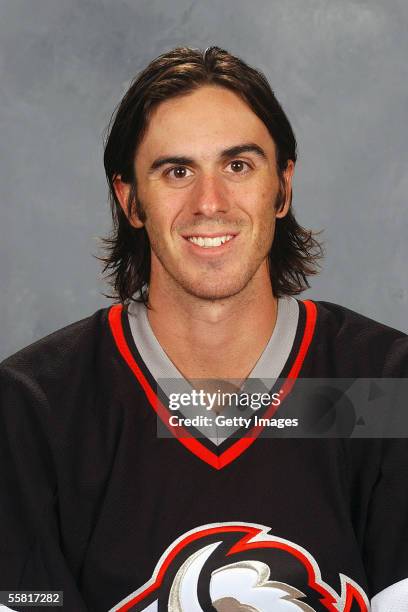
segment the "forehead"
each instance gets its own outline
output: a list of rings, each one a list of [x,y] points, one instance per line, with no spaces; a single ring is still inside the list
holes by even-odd
[[[137,159],[142,162],[160,154],[180,154],[211,158],[220,150],[246,142],[254,142],[264,148],[269,155],[275,156],[274,142],[265,125],[241,97],[228,89],[217,86],[203,86],[191,93],[164,101],[155,108],[150,118],[146,132],[138,149]]]

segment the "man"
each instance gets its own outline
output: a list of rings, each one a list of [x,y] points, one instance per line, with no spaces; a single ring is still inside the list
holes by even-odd
[[[227,52],[215,47],[202,51],[180,47],[155,59],[133,83],[116,112],[105,148],[105,167],[110,187],[114,225],[106,261],[118,303],[43,339],[5,361],[2,366],[2,466],[3,472],[1,589],[9,591],[64,591],[64,610],[179,611],[368,610],[371,597],[374,610],[407,610],[408,597],[408,447],[405,439],[271,438],[255,418],[261,415],[267,423],[286,411],[302,379],[400,378],[407,375],[408,337],[335,304],[295,300],[315,271],[321,248],[312,234],[297,224],[291,206],[296,144],[292,128],[263,75]],[[238,398],[252,381],[273,379],[269,401],[242,422],[232,419],[227,431],[212,416],[232,413],[220,400],[223,389],[236,390]],[[211,406],[186,402],[183,391],[202,393]],[[192,420],[207,415],[210,425]],[[180,400],[176,413],[171,401]]]

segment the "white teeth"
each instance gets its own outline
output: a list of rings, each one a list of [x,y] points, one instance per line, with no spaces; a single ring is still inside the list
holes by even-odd
[[[198,245],[198,246],[206,248],[210,248],[219,246],[232,239],[234,237],[231,235],[223,235],[225,236],[212,237],[208,237],[194,236],[188,237],[188,240],[194,244]]]

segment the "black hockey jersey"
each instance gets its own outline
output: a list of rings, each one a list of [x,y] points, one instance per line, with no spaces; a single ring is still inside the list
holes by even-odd
[[[254,611],[313,611],[352,612],[369,610],[369,600],[385,588],[408,579],[408,443],[406,439],[270,439],[259,426],[243,437],[231,437],[218,445],[187,430],[180,436],[157,437],[157,419],[166,420],[170,411],[163,398],[157,398],[157,385],[140,356],[130,330],[125,307],[114,305],[48,336],[6,360],[1,367],[0,464],[0,590],[63,590],[66,612],[143,611],[147,612]],[[404,334],[336,305],[324,302],[301,301],[295,340],[280,377],[288,381],[280,411],[300,378],[408,377],[408,339]],[[13,610],[27,609],[11,603]]]

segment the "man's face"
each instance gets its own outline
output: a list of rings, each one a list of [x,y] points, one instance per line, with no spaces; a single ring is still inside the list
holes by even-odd
[[[146,217],[144,224],[149,237],[151,248],[151,287],[155,282],[171,286],[203,299],[223,299],[241,292],[256,279],[268,282],[267,256],[272,244],[276,217],[284,217],[288,208],[288,202],[281,212],[276,212],[275,203],[279,188],[274,143],[265,125],[238,95],[224,88],[213,86],[204,86],[192,93],[163,102],[153,112],[145,135],[137,151],[135,162],[137,182],[137,197]],[[290,161],[285,176],[288,197],[293,166]],[[135,227],[143,225],[139,219],[130,220]],[[116,193],[124,195],[119,186]]]

